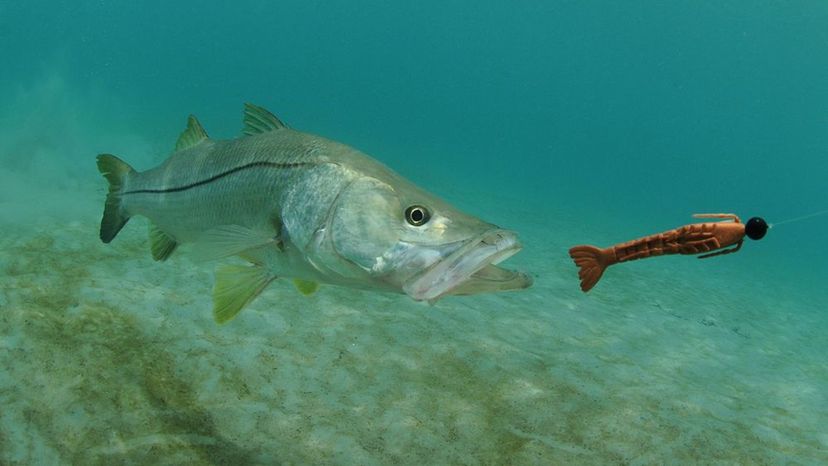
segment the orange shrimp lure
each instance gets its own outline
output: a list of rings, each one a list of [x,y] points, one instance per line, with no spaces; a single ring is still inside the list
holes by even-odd
[[[603,249],[589,245],[574,246],[569,250],[569,254],[579,268],[580,283],[582,291],[587,292],[595,286],[608,266],[618,263],[651,257],[671,254],[696,255],[701,259],[737,252],[741,248],[745,235],[754,240],[758,240],[764,237],[769,227],[761,217],[753,217],[743,224],[736,214],[718,214],[694,214],[693,218],[722,219],[718,221],[689,224],[678,228],[632,240]]]

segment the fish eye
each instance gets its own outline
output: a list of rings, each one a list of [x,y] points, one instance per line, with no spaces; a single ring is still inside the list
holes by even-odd
[[[428,210],[423,206],[417,205],[412,205],[406,209],[405,213],[405,217],[408,223],[414,226],[420,226],[428,222],[430,218],[430,214]]]

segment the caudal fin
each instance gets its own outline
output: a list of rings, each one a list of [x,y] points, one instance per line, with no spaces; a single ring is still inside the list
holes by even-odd
[[[579,268],[580,283],[582,291],[586,292],[596,285],[600,279],[606,267],[601,249],[590,245],[580,245],[570,249],[569,254]]]
[[[97,156],[97,165],[99,170],[109,183],[109,190],[106,198],[105,205],[100,231],[100,238],[105,243],[111,242],[112,240],[128,221],[130,217],[122,210],[120,193],[126,176],[135,171],[129,165],[118,158],[110,154],[102,154]]]

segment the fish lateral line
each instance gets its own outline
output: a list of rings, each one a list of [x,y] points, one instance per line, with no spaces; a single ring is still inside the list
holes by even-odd
[[[246,170],[254,168],[272,168],[281,169],[300,168],[306,166],[317,165],[313,162],[267,162],[261,161],[259,162],[252,162],[248,164],[236,167],[203,180],[196,181],[187,185],[160,189],[143,189],[127,191],[120,193],[121,195],[138,194],[156,194],[180,192],[205,185],[213,182],[230,175]]]
[[[242,136],[231,140],[213,141],[195,116],[190,115],[168,159],[153,168],[140,173],[112,154],[99,154],[96,166],[108,183],[99,239],[109,244],[134,214],[148,218],[152,259],[165,261],[184,243],[195,243],[196,258],[238,257],[248,265],[228,264],[217,268],[212,296],[214,321],[225,324],[249,305],[277,278],[290,278],[301,295],[313,295],[321,284],[404,294],[418,301],[432,302],[445,295],[463,295],[524,289],[532,285],[531,276],[495,265],[521,249],[517,234],[463,212],[402,177],[377,160],[348,145],[300,131],[290,130],[280,119],[262,107],[247,103],[244,108]],[[241,175],[189,195],[169,195],[201,187],[235,174]],[[246,175],[243,171],[263,169]],[[374,267],[381,259],[383,268]]]

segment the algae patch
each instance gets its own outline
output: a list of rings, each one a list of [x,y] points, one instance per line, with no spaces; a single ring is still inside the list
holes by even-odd
[[[69,239],[43,231],[17,239],[11,234],[3,240],[2,326],[0,332],[4,372],[0,384],[0,400],[5,408],[0,413],[0,462],[11,464],[110,464],[126,462],[136,464],[246,464],[254,462],[252,455],[223,437],[209,413],[200,406],[191,382],[200,380],[178,366],[163,333],[156,333],[127,309],[119,308],[117,300],[143,299],[138,288],[127,286],[110,290],[96,289],[94,283],[107,283],[99,266],[109,253],[95,243],[96,237],[87,238],[85,229],[69,229]]]
[[[790,455],[806,463],[825,463],[824,437],[813,434],[821,424],[821,366],[805,364],[788,348],[801,346],[806,336],[816,349],[825,338],[813,324],[802,337],[792,333],[789,322],[760,321],[761,311],[745,320],[722,303],[704,312],[717,322],[711,327],[700,323],[694,295],[658,297],[664,305],[635,310],[608,304],[556,305],[550,294],[524,296],[521,305],[506,307],[504,297],[447,300],[433,309],[395,297],[325,286],[310,300],[277,283],[241,319],[216,327],[210,314],[211,267],[189,263],[186,254],[159,265],[151,260],[143,228],[127,228],[115,245],[102,246],[91,223],[9,232],[0,240],[0,464],[416,464],[498,464],[657,463],[669,456],[688,462],[779,462]],[[742,338],[727,329],[749,322],[753,338]],[[776,304],[768,295],[753,312],[767,310]]]

